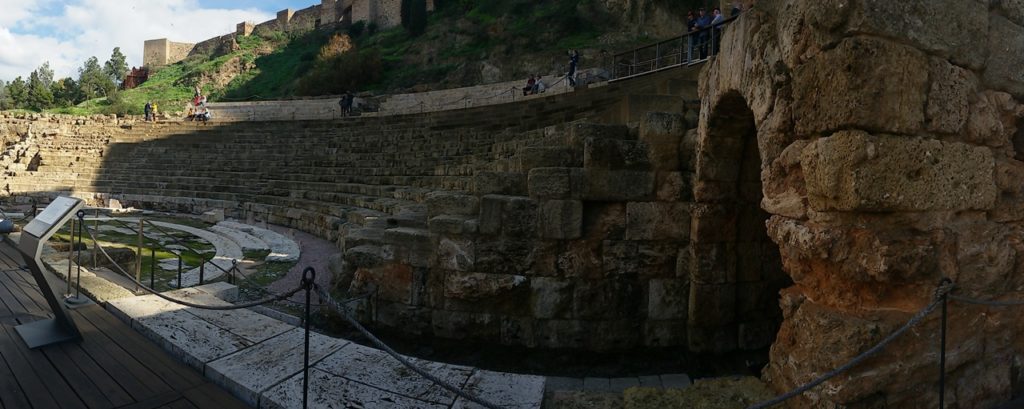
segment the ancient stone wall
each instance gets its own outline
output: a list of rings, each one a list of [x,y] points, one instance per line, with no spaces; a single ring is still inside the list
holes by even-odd
[[[42,163],[38,170],[13,169],[3,181],[7,193],[49,196],[66,191],[98,202],[112,195],[128,206],[196,212],[218,207],[230,215],[294,227],[339,241],[348,266],[335,283],[340,288],[377,293],[363,318],[372,323],[409,333],[541,347],[571,347],[603,350],[636,346],[686,345],[692,268],[690,179],[695,135],[677,101],[659,107],[675,113],[645,113],[660,108],[651,104],[642,112],[621,106],[623,92],[679,92],[678,72],[511,105],[431,114],[331,121],[242,123],[202,126],[50,118],[28,121],[43,138],[37,142]],[[634,126],[583,123],[577,121],[614,118]]]
[[[701,78],[702,102],[694,198],[697,203],[735,203],[732,169],[722,159],[736,157],[736,141],[751,138],[760,154],[763,208],[771,214],[767,232],[780,249],[784,269],[796,284],[784,291],[780,302],[785,319],[773,348],[766,378],[780,393],[840,365],[878,342],[930,302],[941,277],[952,278],[961,294],[981,298],[1024,299],[1024,270],[1021,261],[1024,213],[1024,165],[1018,128],[1024,115],[1024,72],[1020,68],[1024,49],[1024,8],[1015,1],[804,1],[762,2],[726,30],[721,54]],[[1018,311],[953,304],[951,308],[946,407],[995,407],[1022,389],[1024,349]],[[934,314],[875,358],[803,396],[799,407],[928,407],[936,405],[938,315]],[[723,269],[713,276],[727,285],[735,280]]]
[[[182,60],[187,57],[193,48],[195,44],[172,42],[166,39],[158,39],[156,40],[148,40],[144,42],[143,65],[149,67],[158,67],[168,65]]]

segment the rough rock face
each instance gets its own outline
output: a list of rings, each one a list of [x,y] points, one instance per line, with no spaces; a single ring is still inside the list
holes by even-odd
[[[719,200],[714,187],[720,173],[712,159],[729,148],[721,141],[742,130],[727,126],[736,115],[737,98],[751,111],[761,156],[762,207],[771,214],[767,231],[781,253],[783,268],[795,283],[780,294],[784,321],[773,347],[765,378],[778,393],[786,391],[840,365],[879,342],[931,301],[938,282],[945,276],[955,281],[958,294],[986,299],[1024,299],[1024,196],[1024,138],[1019,128],[1024,117],[1021,68],[1024,3],[1017,1],[952,1],[798,0],[760,3],[726,31],[720,57],[701,75],[702,102],[695,193],[698,202]],[[1023,391],[1024,327],[1016,318],[1020,310],[951,303],[946,407],[992,407]],[[790,402],[795,407],[910,408],[936,406],[938,314],[934,314],[869,361]]]

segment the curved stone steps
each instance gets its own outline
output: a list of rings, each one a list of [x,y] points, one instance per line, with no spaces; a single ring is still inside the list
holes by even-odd
[[[162,228],[180,230],[201,238],[211,243],[216,250],[214,257],[204,265],[204,280],[209,281],[224,275],[224,271],[229,271],[237,260],[243,260],[243,248],[227,237],[212,231],[172,223],[152,221],[152,223]],[[196,267],[182,274],[182,287],[190,287],[199,284],[200,267]],[[168,282],[173,286],[177,286],[177,278]]]
[[[265,259],[265,261],[280,262],[297,262],[301,254],[301,250],[297,242],[291,238],[271,230],[233,221],[222,221],[216,225],[246,233],[255,237],[267,244],[271,253]]]
[[[209,230],[210,230],[227,237],[241,247],[243,251],[265,251],[270,250],[269,245],[261,239],[255,236],[240,230],[221,225],[210,226]]]

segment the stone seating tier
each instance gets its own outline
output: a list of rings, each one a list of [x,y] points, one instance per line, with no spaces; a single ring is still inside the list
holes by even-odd
[[[362,117],[328,121],[192,123],[46,123],[56,129],[34,138],[48,143],[38,170],[9,170],[4,182],[8,193],[51,197],[65,191],[98,202],[114,197],[126,206],[193,213],[222,208],[227,216],[295,228],[338,242],[345,255],[346,271],[334,284],[355,294],[374,291],[373,305],[361,319],[410,334],[475,339],[511,345],[607,349],[636,346],[711,345],[721,341],[720,349],[764,347],[776,319],[761,302],[772,298],[748,296],[759,288],[776,286],[772,272],[751,274],[751,283],[720,287],[741,305],[733,315],[715,315],[716,305],[694,304],[688,285],[694,254],[715,249],[689,246],[693,142],[682,142],[689,126],[677,96],[643,104],[629,93],[652,94],[666,88],[652,79],[673,80],[673,75],[658,73],[630,85],[614,84],[513,104],[393,117]],[[98,154],[78,155],[60,150],[63,135],[74,135],[80,146]],[[715,322],[710,331],[689,324]],[[643,110],[674,112],[649,117]]]

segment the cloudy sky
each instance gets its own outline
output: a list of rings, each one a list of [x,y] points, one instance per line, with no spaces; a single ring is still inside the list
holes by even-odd
[[[0,80],[9,81],[18,76],[27,77],[32,70],[48,61],[59,79],[68,75],[77,79],[77,70],[88,57],[96,56],[101,64],[109,58],[114,47],[121,47],[129,66],[141,66],[143,42],[148,39],[166,38],[182,42],[196,42],[232,32],[238,22],[247,21],[261,22],[274,18],[276,11],[288,8],[296,10],[319,4],[318,0],[81,0],[0,0]]]

